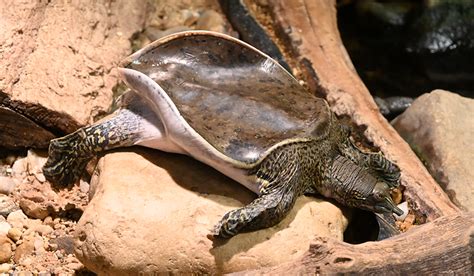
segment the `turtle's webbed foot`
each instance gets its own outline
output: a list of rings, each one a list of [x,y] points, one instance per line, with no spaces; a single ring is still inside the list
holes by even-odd
[[[242,212],[242,208],[240,209],[233,210],[229,212],[220,220],[218,224],[216,224],[208,237],[211,239],[216,238],[224,239],[228,239],[236,235],[245,225],[244,218],[239,214]]]
[[[66,186],[67,185],[73,183],[79,179],[84,169],[88,162],[92,157],[91,155],[81,154],[80,145],[82,140],[81,136],[77,131],[64,137],[51,140],[49,147],[48,159],[43,168],[43,172],[47,180],[55,184]]]
[[[228,212],[214,228],[209,238],[229,239],[239,233],[251,231],[273,226],[279,223],[287,214],[294,204],[296,198],[294,193],[285,189],[272,193],[262,195],[245,207]]]
[[[392,188],[398,186],[398,182],[400,177],[400,171],[399,167],[386,158],[380,153],[370,154],[369,162],[369,166],[379,172],[380,176],[389,183]]]

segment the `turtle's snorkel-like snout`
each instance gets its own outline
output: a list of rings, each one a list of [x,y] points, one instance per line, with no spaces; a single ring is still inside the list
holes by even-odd
[[[385,213],[392,212],[398,215],[398,216],[403,215],[403,211],[395,205],[390,195],[390,188],[388,184],[383,182],[377,182],[373,190],[371,195],[372,199],[373,211],[380,213]]]

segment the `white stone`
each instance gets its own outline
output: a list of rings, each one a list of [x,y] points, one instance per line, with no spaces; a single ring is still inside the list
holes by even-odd
[[[12,228],[10,224],[6,221],[2,221],[1,223],[0,221],[0,236],[5,236],[7,235],[9,230]]]
[[[10,224],[11,226],[16,228],[23,229],[24,225],[25,225],[28,223],[28,219],[26,215],[24,214],[22,210],[18,210],[13,212],[12,212],[8,215],[7,220]]]
[[[14,189],[16,185],[16,182],[10,177],[4,176],[0,176],[0,194],[2,194],[9,195]]]

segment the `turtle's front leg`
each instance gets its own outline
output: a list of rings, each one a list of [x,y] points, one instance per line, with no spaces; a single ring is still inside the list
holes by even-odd
[[[61,185],[67,185],[78,180],[88,162],[93,156],[102,151],[114,148],[133,145],[136,139],[134,136],[138,134],[139,122],[139,117],[130,111],[124,109],[121,110],[108,120],[86,127],[80,129],[75,132],[60,138],[54,139],[50,142],[47,162],[43,168],[43,172],[46,178],[53,183]]]
[[[350,141],[346,142],[340,148],[343,155],[357,164],[361,165],[374,172],[386,181],[392,187],[398,186],[398,181],[400,177],[400,170],[397,165],[389,160],[380,152],[372,153],[374,152],[365,152],[360,149]]]
[[[386,158],[381,152],[377,153],[365,153],[365,161],[370,168],[378,172],[381,176],[386,181],[393,186],[398,186],[398,181],[400,177],[400,171],[399,167]]]
[[[261,195],[245,207],[228,212],[214,228],[214,231],[208,236],[210,239],[217,238],[227,239],[232,237],[241,232],[246,232],[256,230],[273,226],[277,224],[284,218],[294,205],[296,198],[303,192],[300,186],[300,173],[296,165],[290,172],[283,172],[274,180],[270,182],[263,179],[258,179],[262,184]]]

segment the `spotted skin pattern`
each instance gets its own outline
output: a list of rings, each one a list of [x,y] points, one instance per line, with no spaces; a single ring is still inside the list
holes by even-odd
[[[43,169],[45,175],[52,183],[56,183],[62,185],[67,185],[74,182],[80,178],[87,164],[94,156],[103,151],[115,148],[122,147],[132,146],[136,140],[140,138],[141,117],[130,111],[122,109],[109,119],[101,123],[98,123],[88,127],[82,128],[75,132],[63,137],[51,140],[48,155],[48,159]]]
[[[253,168],[250,173],[255,175],[257,181],[260,185],[260,196],[245,207],[228,212],[215,227],[210,237],[229,238],[239,233],[273,226],[280,222],[294,205],[297,198],[307,192],[312,193],[316,192],[334,199],[347,206],[372,210],[365,201],[370,197],[376,184],[386,178],[392,182],[386,187],[397,187],[399,172],[398,168],[380,153],[365,153],[355,147],[346,150],[344,141],[349,141],[347,134],[336,123],[329,139],[305,138],[296,139],[275,149]],[[379,174],[374,174],[370,166],[375,164]],[[388,196],[389,189],[385,189],[385,196]]]
[[[391,189],[398,185],[399,169],[380,153],[365,153],[351,143],[347,133],[338,123],[334,116],[328,135],[309,137],[299,137],[285,141],[275,148],[259,161],[249,165],[248,174],[254,177],[260,188],[260,195],[247,206],[227,212],[208,237],[228,239],[240,233],[274,226],[285,217],[299,196],[306,193],[318,193],[336,200],[344,205],[371,210],[371,206],[377,203],[366,203],[378,181],[385,181]],[[65,184],[78,180],[85,166],[90,159],[100,152],[114,148],[132,146],[141,137],[142,117],[123,108],[108,120],[79,130],[69,135],[51,141],[48,160],[43,170],[46,177],[54,183]],[[389,193],[388,187],[385,192]]]

